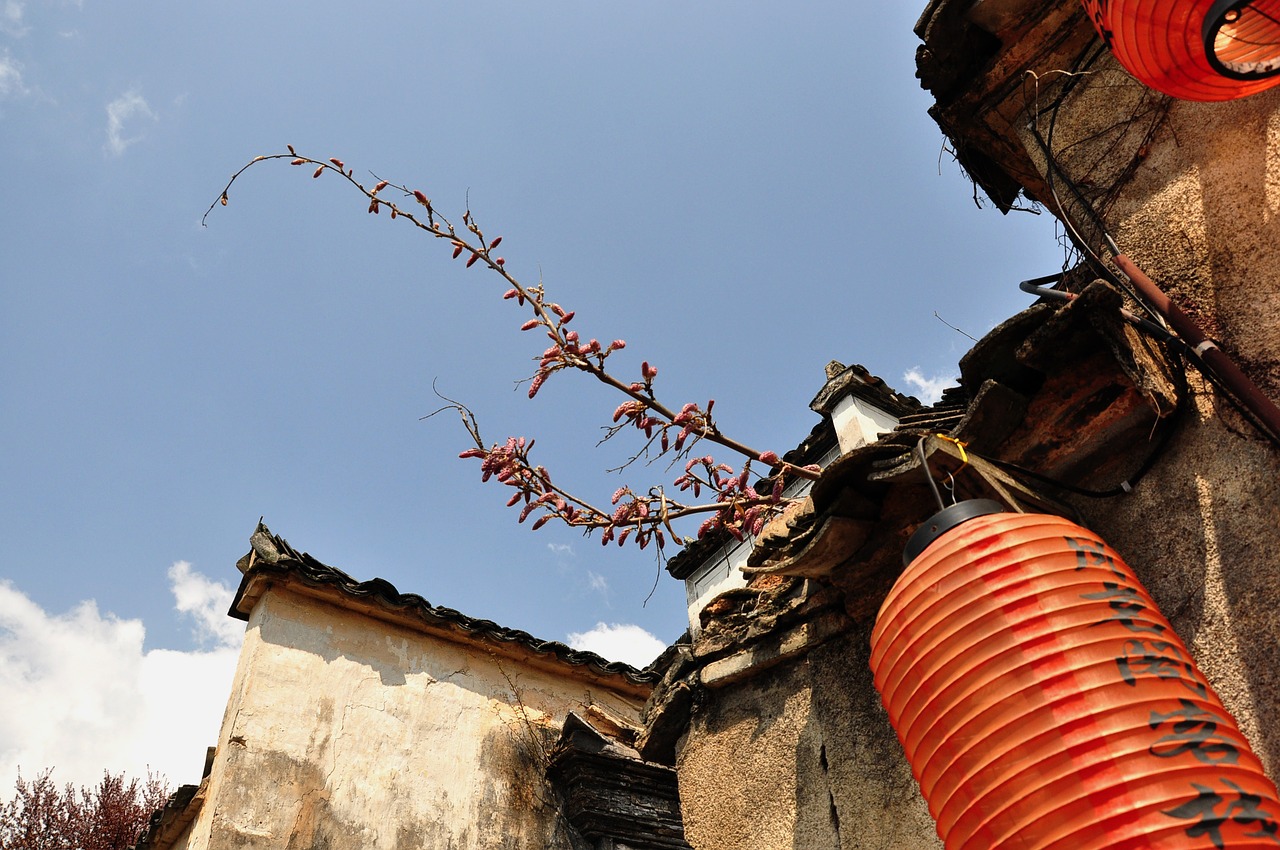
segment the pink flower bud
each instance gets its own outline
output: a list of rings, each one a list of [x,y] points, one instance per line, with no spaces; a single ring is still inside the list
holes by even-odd
[[[294,159],[291,163],[291,165],[296,166],[305,164],[307,160],[300,158]]]
[[[330,158],[329,161],[335,165],[339,170],[345,169],[344,163],[340,160],[336,158]]]
[[[419,190],[414,190],[412,193],[417,202],[424,206],[429,206],[430,202],[425,194]]]
[[[490,244],[490,249],[495,248],[501,243],[503,238],[502,236],[497,236],[499,237],[494,238]]]
[[[504,293],[503,298],[505,300],[509,300],[518,296],[519,292],[513,288]]]
[[[535,521],[531,528],[535,531],[539,529],[551,519],[552,515],[548,514],[541,517]]]
[[[535,318],[534,319],[530,319],[524,323],[522,325],[520,329],[523,331],[531,330],[539,325],[539,320]]]
[[[778,455],[772,451],[765,451],[758,456],[758,460],[771,466],[777,464],[779,460]]]
[[[326,167],[322,165],[317,168],[313,174],[313,179],[318,177],[322,174]]]
[[[473,253],[466,263],[467,268],[471,267],[481,256],[477,253]]]
[[[625,340],[617,339],[610,343],[608,350],[611,351],[624,349],[626,346]]]
[[[386,188],[390,183],[384,179],[377,184],[373,190],[373,194],[376,194]]]
[[[505,259],[502,257],[497,257],[494,262],[499,266],[503,266],[505,263]]]

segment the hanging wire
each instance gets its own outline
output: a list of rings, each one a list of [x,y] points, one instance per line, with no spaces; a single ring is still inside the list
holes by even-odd
[[[1053,141],[1058,115],[1069,93],[1080,82],[1082,70],[1087,70],[1102,53],[1098,50],[1081,54],[1053,103],[1041,111],[1038,105],[1038,84],[1035,116],[1028,125],[1028,129],[1045,157],[1047,185],[1072,240],[1093,269],[1104,279],[1125,293],[1148,314],[1152,322],[1162,330],[1154,336],[1163,340],[1169,337],[1176,339],[1163,315],[1136,292],[1129,282],[1116,275],[1078,230],[1057,192],[1059,182],[1068,189],[1097,231],[1107,251],[1118,257],[1122,253],[1093,204],[1061,168],[1053,151]],[[1201,374],[1262,436],[1275,445],[1280,446],[1280,435],[1244,402],[1235,389],[1205,363],[1199,350],[1193,350],[1189,360]],[[1047,112],[1049,116],[1048,138],[1041,134],[1038,125],[1039,116]],[[1192,350],[1184,341],[1180,340],[1182,351]],[[1043,283],[1046,279],[1034,279],[1034,283]],[[1150,330],[1148,326],[1138,325],[1145,330]]]
[[[1053,150],[1053,144],[1059,113],[1067,98],[1098,59],[1107,52],[1105,45],[1097,45],[1085,49],[1077,58],[1052,103],[1042,111],[1039,107],[1039,90],[1037,81],[1035,115],[1027,126],[1045,158],[1047,185],[1071,241],[1097,274],[1125,293],[1146,312],[1155,323],[1164,325],[1163,317],[1144,301],[1130,285],[1115,274],[1091,243],[1081,234],[1058,193],[1057,183],[1061,182],[1073,195],[1079,207],[1087,216],[1106,244],[1112,244],[1105,223],[1090,201],[1079,188],[1061,169]],[[1039,130],[1039,117],[1047,112],[1049,117],[1047,139]]]
[[[934,497],[938,504],[940,510],[945,510],[946,506],[944,502],[937,484],[932,475],[929,468],[927,455],[924,448],[925,441],[927,440],[929,435],[926,434],[921,437],[917,444],[917,451],[922,469]]]

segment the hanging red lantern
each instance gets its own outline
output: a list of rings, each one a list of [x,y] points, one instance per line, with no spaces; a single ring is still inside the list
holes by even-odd
[[[1115,850],[1145,848],[1270,848],[1280,845],[1280,801],[1258,758],[1132,570],[1095,534],[1065,519],[1048,515],[1003,513],[996,502],[961,502],[930,519],[907,548],[912,560],[884,602],[872,635],[871,665],[875,683],[948,850]]]
[[[1084,0],[1085,10],[1100,35],[1122,65],[1144,85],[1178,98],[1199,101],[1223,101],[1243,97],[1280,84],[1280,0]]]

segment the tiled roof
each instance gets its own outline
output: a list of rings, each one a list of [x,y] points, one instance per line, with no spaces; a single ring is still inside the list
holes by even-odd
[[[927,431],[933,433],[946,433],[959,424],[968,408],[969,402],[969,393],[963,386],[954,386],[943,390],[941,399],[931,406],[922,408],[916,412],[902,416],[895,431]]]
[[[400,592],[391,582],[378,578],[360,582],[338,569],[322,563],[305,552],[299,552],[260,523],[251,540],[252,550],[237,565],[245,573],[228,613],[235,618],[248,621],[251,607],[244,604],[244,594],[254,579],[274,574],[288,577],[312,588],[330,588],[348,598],[371,603],[389,612],[480,641],[519,646],[537,655],[550,657],[569,665],[588,668],[597,674],[622,677],[634,684],[648,685],[658,680],[660,674],[650,669],[641,670],[621,662],[611,662],[592,652],[577,650],[557,641],[541,640],[524,631],[503,627],[492,621],[470,617],[450,608],[432,605],[420,595]]]

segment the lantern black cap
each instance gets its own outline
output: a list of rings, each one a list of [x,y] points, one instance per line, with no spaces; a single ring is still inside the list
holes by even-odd
[[[910,565],[924,550],[945,533],[967,521],[982,516],[1004,512],[1004,507],[994,500],[982,499],[971,499],[952,505],[935,514],[918,528],[909,539],[904,550],[903,557],[904,566]]]

